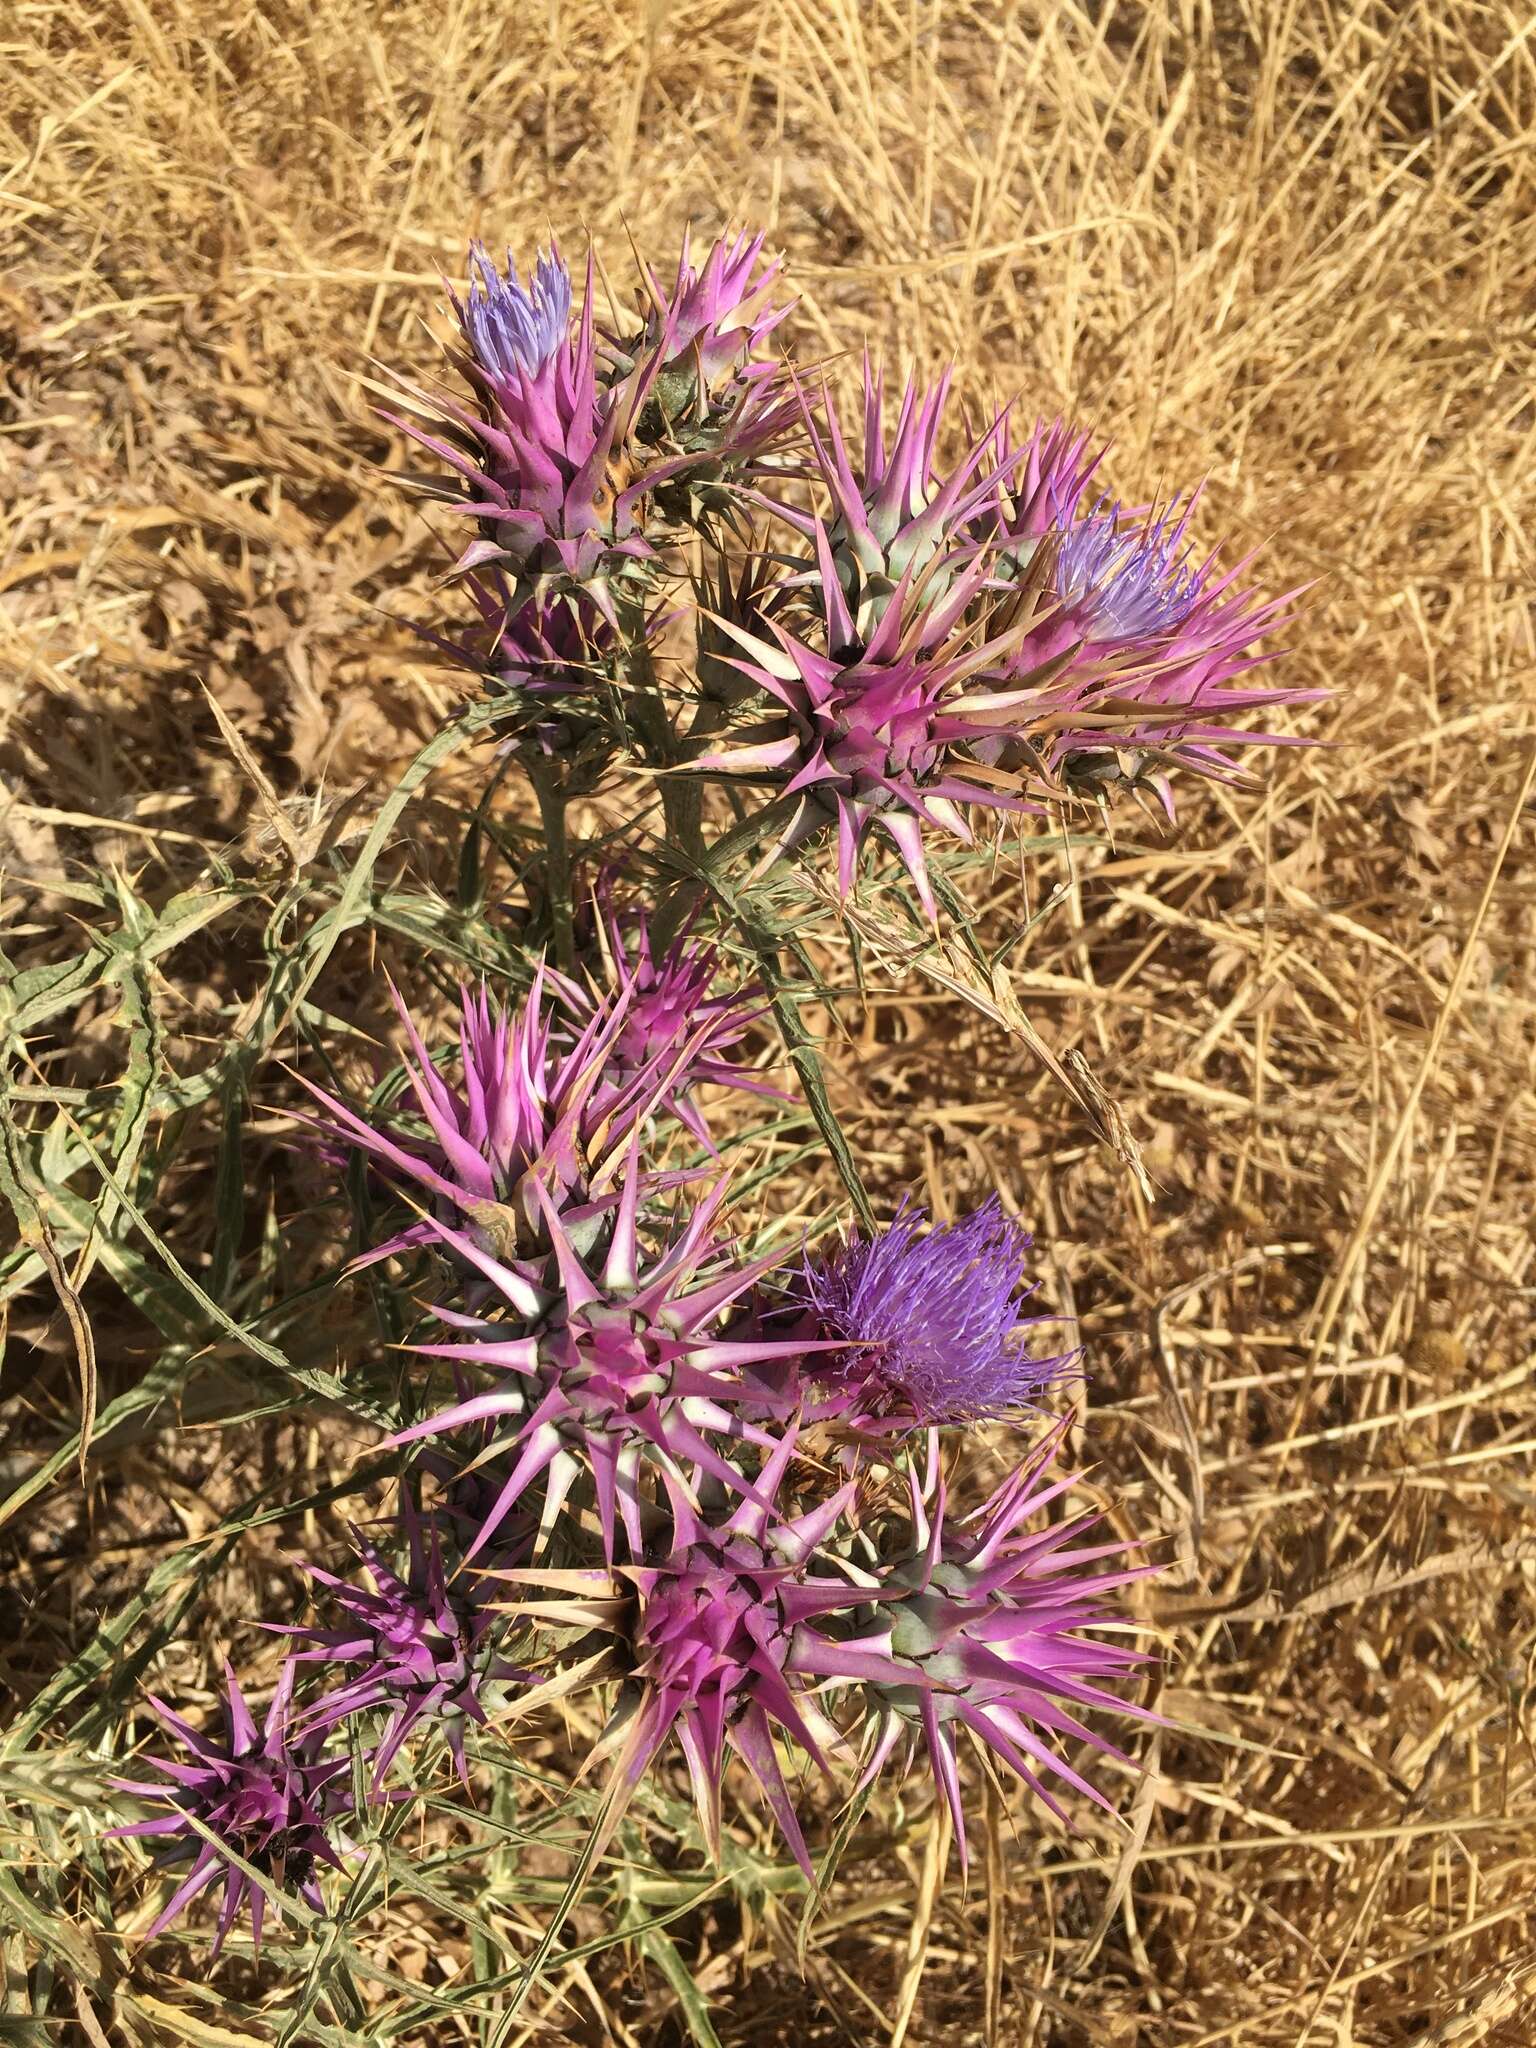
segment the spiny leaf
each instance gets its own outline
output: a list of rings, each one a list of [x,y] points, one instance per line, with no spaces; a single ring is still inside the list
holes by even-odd
[[[80,1383],[81,1417],[78,1441],[79,1468],[83,1482],[97,1402],[97,1377],[94,1337],[84,1308],[50,1226],[36,1198],[36,1183],[8,1095],[10,1059],[0,1054],[0,1190],[12,1210],[22,1242],[34,1250],[48,1273],[74,1341]]]

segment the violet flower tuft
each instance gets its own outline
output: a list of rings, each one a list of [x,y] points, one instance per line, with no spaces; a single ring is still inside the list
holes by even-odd
[[[1032,1319],[1021,1315],[1031,1237],[993,1198],[961,1221],[925,1229],[922,1211],[904,1205],[888,1228],[865,1240],[855,1235],[831,1257],[808,1263],[798,1288],[821,1337],[844,1340],[846,1346],[809,1368],[813,1375],[847,1394],[854,1416],[920,1426],[1000,1417],[1030,1405],[1062,1378],[1076,1354],[1039,1358],[1024,1348]]]
[[[568,334],[572,308],[572,286],[569,272],[555,249],[539,256],[525,287],[521,282],[510,250],[504,278],[483,243],[476,241],[470,245],[470,283],[465,299],[452,298],[466,340],[477,364],[489,375],[507,383],[515,382],[520,371],[536,372],[554,355]]]

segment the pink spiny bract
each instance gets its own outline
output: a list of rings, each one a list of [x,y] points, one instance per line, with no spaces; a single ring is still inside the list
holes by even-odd
[[[332,1668],[328,1687],[302,1717],[305,1727],[324,1731],[376,1709],[388,1709],[390,1721],[373,1755],[372,1795],[376,1799],[406,1740],[423,1722],[441,1725],[460,1780],[468,1787],[464,1723],[486,1724],[481,1695],[488,1686],[519,1680],[525,1676],[496,1652],[502,1618],[483,1603],[476,1574],[447,1574],[437,1526],[421,1519],[407,1493],[401,1496],[398,1533],[407,1551],[403,1578],[355,1526],[350,1530],[373,1590],[355,1586],[308,1562],[302,1567],[325,1591],[323,1603],[346,1618],[338,1624],[267,1625],[308,1646],[293,1652],[295,1661]]]
[[[980,1510],[953,1524],[933,1469],[925,1490],[913,1478],[901,1547],[888,1562],[867,1563],[854,1524],[858,1479],[796,1516],[779,1505],[799,1443],[793,1421],[783,1429],[748,1496],[724,1515],[702,1512],[672,1484],[665,1534],[616,1571],[511,1570],[509,1580],[563,1595],[533,1610],[542,1621],[608,1631],[618,1638],[619,1707],[588,1763],[612,1762],[612,1779],[596,1831],[600,1850],[671,1734],[680,1742],[707,1848],[719,1857],[722,1781],[728,1748],[748,1765],[797,1861],[809,1874],[810,1858],[776,1751],[776,1730],[825,1773],[831,1760],[864,1764],[860,1790],[895,1760],[903,1770],[923,1745],[966,1856],[956,1737],[966,1728],[1060,1814],[1061,1806],[1044,1781],[1052,1776],[1103,1807],[1110,1803],[1063,1755],[1061,1745],[1079,1740],[1116,1759],[1122,1753],[1078,1718],[1085,1709],[1156,1720],[1103,1686],[1145,1662],[1138,1653],[1103,1642],[1100,1632],[1120,1627],[1102,1596],[1143,1574],[1143,1568],[1096,1569],[1121,1546],[1083,1544],[1091,1514],[1027,1530],[1074,1482],[1048,1477],[1064,1421]]]
[[[541,1538],[548,1536],[582,1472],[590,1473],[605,1557],[612,1559],[620,1526],[632,1549],[640,1547],[647,1471],[686,1489],[695,1470],[731,1489],[751,1493],[751,1483],[721,1447],[769,1441],[755,1416],[793,1401],[770,1382],[766,1369],[807,1349],[802,1340],[723,1334],[726,1315],[778,1260],[776,1254],[738,1265],[711,1232],[726,1194],[723,1182],[693,1211],[681,1233],[654,1260],[643,1260],[637,1224],[642,1177],[633,1151],[602,1260],[584,1260],[539,1182],[533,1184],[553,1250],[539,1276],[496,1259],[469,1236],[436,1224],[438,1235],[489,1283],[503,1318],[440,1307],[435,1314],[458,1335],[414,1347],[420,1355],[503,1375],[498,1387],[457,1401],[400,1432],[392,1441],[403,1444],[489,1421],[504,1425],[513,1467],[464,1556],[478,1556],[535,1481],[542,1484]]]
[[[743,363],[759,360],[769,337],[791,310],[792,302],[776,301],[775,294],[782,284],[782,259],[761,263],[765,236],[743,234],[717,239],[699,270],[691,262],[691,236],[685,232],[674,285],[666,290],[654,271],[646,270],[653,310],[645,331],[643,352],[659,357],[662,378],[682,375],[692,384],[700,376],[707,393]]]
[[[623,1728],[616,1766],[620,1805],[673,1733],[684,1753],[705,1845],[717,1860],[720,1852],[722,1780],[727,1746],[744,1761],[801,1869],[811,1875],[809,1852],[777,1758],[773,1730],[780,1727],[823,1773],[829,1771],[825,1750],[842,1747],[836,1731],[804,1685],[794,1683],[787,1670],[803,1597],[802,1576],[808,1557],[848,1507],[852,1485],[798,1518],[776,1519],[761,1500],[744,1500],[724,1523],[713,1527],[681,1502],[675,1504],[668,1554],[623,1568],[622,1576],[638,1594],[629,1654],[632,1681],[640,1688],[639,1704]],[[771,1497],[795,1444],[787,1434],[760,1478],[760,1493]]]
[[[324,1758],[319,1731],[295,1735],[290,1718],[296,1665],[286,1662],[262,1725],[258,1730],[232,1670],[226,1662],[225,1739],[197,1730],[153,1695],[148,1703],[192,1761],[147,1758],[167,1782],[112,1780],[117,1788],[169,1804],[168,1815],[107,1830],[113,1836],[156,1838],[192,1855],[192,1869],[147,1930],[146,1939],[161,1933],[200,1892],[223,1876],[225,1886],[211,1954],[216,1958],[248,1900],[254,1945],[259,1953],[266,1904],[281,1920],[281,1895],[291,1888],[317,1912],[324,1909],[316,1878],[316,1864],[342,1865],[328,1832],[328,1822],[351,1805],[348,1758]],[[225,1846],[271,1881],[270,1893],[221,1853]],[[195,1816],[209,1833],[199,1833],[187,1816]]]
[[[995,475],[995,490],[982,501],[970,532],[974,545],[991,551],[993,576],[1018,577],[1027,571],[1041,543],[1071,520],[1106,451],[1101,448],[1090,456],[1091,436],[1059,419],[1049,423],[1039,419],[1021,448],[1000,460]]]
[[[492,568],[464,579],[464,585],[481,616],[481,628],[473,638],[454,643],[439,635],[428,635],[461,665],[483,676],[492,691],[527,697],[540,715],[547,715],[552,700],[593,699],[614,686],[618,647],[613,628],[595,607],[578,599],[520,601],[504,574]]]
[[[1062,1755],[1062,1744],[1075,1741],[1125,1763],[1122,1751],[1079,1719],[1082,1709],[1153,1720],[1146,1710],[1106,1689],[1102,1680],[1122,1678],[1147,1662],[1143,1654],[1102,1640],[1100,1630],[1125,1627],[1106,1610],[1102,1596],[1156,1568],[1092,1569],[1124,1551],[1119,1543],[1081,1545],[1098,1518],[1090,1512],[1028,1530],[1023,1525],[1070,1492],[1072,1477],[1051,1477],[1052,1464],[1071,1418],[1064,1418],[986,1504],[955,1525],[948,1519],[943,1484],[934,1487],[931,1506],[914,1481],[911,1486],[912,1551],[867,1575],[869,1617],[862,1631],[830,1636],[805,1627],[796,1637],[790,1667],[834,1686],[860,1687],[866,1708],[866,1785],[899,1753],[925,1747],[938,1789],[950,1808],[963,1860],[967,1848],[955,1741],[965,1729],[1008,1766],[1064,1821],[1068,1817],[1044,1780],[1051,1776],[1108,1811],[1113,1804]],[[828,1595],[829,1605],[844,1611],[850,1600]]]
[[[873,369],[866,354],[863,370],[863,448],[857,460],[850,453],[834,408],[828,400],[824,434],[807,406],[804,417],[817,475],[832,503],[826,522],[829,549],[856,634],[870,639],[899,587],[926,569],[931,590],[942,589],[946,559],[956,567],[970,551],[969,530],[980,518],[995,521],[999,494],[1017,458],[1006,450],[1006,420],[1000,416],[945,473],[936,466],[936,451],[951,380],[947,373],[925,391],[914,379],[905,386],[888,443],[883,371]],[[818,538],[817,517],[778,502],[773,508],[810,541]]]

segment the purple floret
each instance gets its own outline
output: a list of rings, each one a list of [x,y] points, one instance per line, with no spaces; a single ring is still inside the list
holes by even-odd
[[[1241,780],[1229,750],[1254,745],[1301,744],[1288,735],[1251,730],[1231,719],[1284,704],[1306,703],[1327,694],[1317,689],[1238,687],[1237,679],[1274,658],[1257,647],[1263,636],[1293,619],[1297,590],[1269,600],[1237,587],[1247,561],[1222,568],[1214,552],[1196,561],[1187,537],[1197,493],[1147,516],[1102,497],[1086,510],[1080,506],[1085,471],[1063,491],[1050,494],[1059,526],[1052,569],[997,680],[1010,686],[973,710],[994,731],[972,740],[978,759],[1011,768],[1042,769],[1070,790],[1099,795],[1116,782],[1151,788],[1170,816],[1174,807],[1169,773],[1176,766],[1225,781]]]
[[[1101,499],[1086,516],[1065,525],[1056,570],[1056,584],[1061,600],[1079,616],[1095,641],[1135,640],[1172,632],[1188,617],[1201,595],[1209,564],[1192,568],[1185,540],[1194,500],[1190,499],[1180,517],[1171,506],[1144,527],[1129,526],[1120,507]]]
[[[516,380],[519,370],[536,371],[554,355],[569,331],[572,306],[572,286],[568,270],[554,249],[538,257],[526,287],[521,282],[510,250],[504,278],[482,242],[473,242],[470,249],[470,286],[463,302],[455,301],[464,335],[478,364],[487,374],[510,383]]]
[[[248,1899],[254,1946],[259,1951],[266,1904],[281,1921],[281,1895],[294,1892],[317,1912],[324,1910],[315,1872],[321,1862],[340,1869],[341,1857],[329,1836],[328,1822],[351,1805],[348,1759],[322,1756],[323,1735],[317,1730],[296,1737],[290,1718],[296,1666],[287,1661],[259,1731],[227,1661],[224,1741],[196,1730],[153,1695],[148,1703],[193,1760],[147,1759],[169,1782],[114,1780],[115,1787],[169,1804],[169,1814],[107,1831],[113,1836],[162,1838],[194,1856],[192,1869],[147,1931],[146,1939],[160,1934],[199,1893],[223,1876],[225,1888],[212,1949],[214,1959]],[[224,1853],[226,1849],[262,1874],[269,1884],[257,1884]]]
[[[1025,1348],[1032,1319],[1021,1316],[1031,1236],[992,1199],[956,1224],[926,1228],[922,1211],[904,1206],[890,1226],[867,1240],[855,1236],[830,1258],[806,1265],[801,1292],[823,1337],[846,1340],[850,1348],[828,1354],[810,1370],[850,1394],[856,1413],[925,1425],[998,1417],[1033,1404],[1071,1365],[1071,1355],[1038,1358]]]

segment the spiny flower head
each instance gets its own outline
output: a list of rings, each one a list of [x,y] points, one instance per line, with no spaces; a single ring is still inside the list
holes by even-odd
[[[507,716],[497,721],[501,749],[537,759],[558,756],[567,795],[589,793],[627,738],[617,695],[621,686],[621,641],[612,624],[595,605],[578,593],[530,597],[501,569],[493,564],[462,576],[459,585],[479,617],[441,630],[416,625],[417,635],[478,681],[487,698],[501,700]],[[661,628],[660,618],[635,615],[632,642],[639,643]]]
[[[491,691],[528,698],[540,716],[547,715],[553,700],[595,699],[612,686],[619,643],[610,622],[592,605],[576,597],[569,600],[518,600],[515,588],[496,570],[465,578],[465,585],[482,617],[478,641],[449,649],[462,664],[482,675]]]
[[[716,946],[694,942],[688,925],[660,954],[655,950],[649,917],[639,908],[621,914],[605,891],[601,909],[601,932],[608,983],[594,992],[595,1003],[619,1003],[623,1021],[608,1053],[609,1088],[621,1099],[637,1075],[664,1072],[672,1077],[657,1105],[658,1112],[673,1116],[712,1151],[713,1145],[693,1091],[710,1084],[772,1097],[783,1094],[727,1057],[766,1008],[760,989],[751,985],[730,991],[720,988],[720,952]],[[600,1092],[596,1113],[605,1114],[607,1105]]]
[[[854,1418],[911,1426],[997,1418],[1029,1405],[1062,1376],[1069,1357],[1036,1358],[1025,1348],[1028,1325],[1021,1312],[1031,1238],[994,1198],[955,1224],[924,1228],[923,1213],[904,1204],[888,1228],[862,1240],[857,1234],[829,1258],[808,1262],[797,1291],[809,1309],[817,1335],[845,1341],[845,1348],[827,1354],[812,1372],[846,1394]]]
[[[339,1669],[306,1717],[306,1726],[325,1731],[357,1715],[387,1707],[391,1720],[374,1754],[373,1797],[377,1796],[407,1738],[423,1721],[441,1724],[460,1779],[469,1786],[464,1744],[466,1720],[485,1725],[484,1688],[524,1676],[495,1651],[501,1618],[483,1603],[477,1575],[460,1573],[448,1580],[437,1526],[423,1522],[407,1494],[401,1494],[399,1529],[407,1553],[403,1577],[355,1527],[350,1530],[373,1588],[357,1587],[315,1565],[303,1567],[326,1592],[326,1602],[344,1618],[336,1625],[291,1625],[276,1630],[309,1645],[293,1653],[296,1661],[353,1669],[345,1679]]]
[[[1030,601],[1034,607],[1005,674],[1014,694],[990,719],[996,736],[975,746],[980,759],[1009,761],[1010,742],[1023,748],[1049,778],[1094,794],[1117,782],[1152,785],[1170,816],[1173,802],[1167,771],[1177,765],[1224,780],[1239,779],[1226,750],[1249,745],[1299,743],[1288,736],[1232,724],[1232,714],[1319,699],[1323,690],[1233,687],[1234,679],[1274,657],[1256,650],[1262,636],[1293,617],[1296,590],[1270,601],[1234,587],[1247,562],[1221,572],[1214,553],[1196,561],[1187,539],[1194,497],[1142,518],[1105,499],[1072,513],[1063,505],[1051,577]]]
[[[868,1607],[864,1627],[830,1635],[803,1629],[795,1642],[793,1667],[832,1686],[854,1684],[863,1688],[867,1758],[862,1784],[870,1783],[892,1757],[922,1744],[952,1816],[963,1861],[966,1844],[956,1744],[964,1729],[1009,1766],[1056,1815],[1071,1824],[1045,1780],[1052,1777],[1109,1811],[1112,1803],[1062,1755],[1063,1744],[1082,1742],[1100,1754],[1127,1761],[1115,1745],[1080,1719],[1082,1709],[1147,1719],[1157,1718],[1104,1687],[1146,1662],[1141,1653],[1103,1640],[1104,1630],[1122,1627],[1105,1608],[1103,1595],[1150,1572],[1151,1567],[1096,1568],[1123,1551],[1119,1544],[1082,1544],[1098,1518],[1088,1512],[1029,1529],[1024,1526],[1071,1490],[1072,1477],[1051,1477],[1051,1466],[1070,1419],[1065,1418],[986,1504],[956,1524],[949,1519],[942,1483],[929,1501],[912,1481],[910,1551],[866,1576]]]
[[[192,1761],[148,1758],[166,1782],[114,1780],[116,1787],[169,1805],[169,1814],[109,1830],[111,1836],[156,1837],[193,1856],[192,1868],[150,1927],[146,1939],[161,1933],[199,1893],[223,1876],[224,1890],[212,1951],[215,1958],[248,1901],[254,1945],[259,1950],[267,1903],[280,1921],[282,1893],[295,1892],[318,1912],[324,1908],[316,1879],[317,1863],[341,1868],[341,1858],[328,1832],[331,1820],[350,1805],[347,1758],[323,1758],[319,1731],[295,1737],[290,1723],[296,1665],[286,1662],[261,1728],[256,1725],[232,1670],[226,1662],[225,1738],[198,1731],[156,1697],[148,1703]],[[258,1886],[223,1852],[226,1848],[271,1881]]]
[[[698,381],[709,393],[740,364],[760,358],[768,338],[788,314],[792,303],[774,299],[782,283],[782,260],[776,258],[759,267],[765,236],[742,234],[717,239],[699,270],[691,262],[691,236],[685,232],[675,282],[668,291],[651,270],[646,271],[652,310],[645,329],[644,350],[660,357],[661,373],[657,396],[671,414],[693,398]],[[668,379],[686,380],[686,388],[669,389]]]
[[[491,1390],[463,1398],[403,1430],[393,1441],[405,1443],[494,1420],[506,1433],[494,1446],[512,1456],[511,1470],[464,1556],[478,1556],[534,1482],[543,1483],[539,1540],[546,1540],[579,1477],[590,1476],[605,1556],[611,1560],[621,1525],[632,1548],[640,1547],[646,1485],[655,1474],[687,1491],[697,1471],[733,1490],[751,1492],[751,1483],[723,1448],[768,1440],[755,1418],[768,1405],[789,1406],[793,1396],[770,1385],[766,1369],[807,1349],[803,1339],[731,1334],[721,1329],[731,1309],[779,1259],[776,1253],[738,1265],[712,1231],[727,1191],[722,1181],[655,1258],[643,1258],[638,1223],[642,1178],[633,1146],[602,1258],[584,1258],[539,1180],[532,1184],[552,1250],[537,1274],[495,1258],[469,1235],[434,1224],[439,1237],[490,1284],[500,1315],[438,1307],[435,1316],[456,1333],[452,1340],[417,1345],[419,1355],[503,1376]]]
[[[1007,649],[984,641],[962,620],[985,582],[986,564],[977,561],[936,598],[920,588],[909,565],[867,639],[853,617],[835,566],[827,530],[815,524],[819,594],[826,622],[820,647],[771,615],[753,631],[719,621],[742,651],[738,668],[780,707],[777,716],[744,735],[750,743],[700,756],[696,768],[769,777],[786,798],[799,799],[777,845],[784,852],[835,821],[839,891],[845,899],[852,890],[860,844],[870,827],[878,825],[895,844],[927,916],[936,916],[921,838],[924,823],[966,841],[972,836],[958,805],[969,802],[1006,810],[1020,807],[1017,798],[970,778],[960,745],[982,729],[971,723],[964,685],[979,673],[1001,669]],[[989,711],[1015,699],[988,694]]]
[[[472,386],[478,406],[405,385],[415,406],[443,426],[440,434],[392,414],[395,425],[449,466],[450,480],[435,488],[478,528],[455,566],[459,576],[495,567],[511,580],[513,609],[529,599],[582,599],[611,622],[643,605],[653,551],[642,530],[637,512],[646,487],[625,450],[640,392],[636,385],[611,386],[600,374],[592,304],[592,266],[589,258],[585,301],[574,329],[569,325],[570,277],[555,251],[539,263],[531,287],[522,287],[512,266],[502,280],[482,248],[472,255],[474,282],[466,300],[454,300],[464,348],[453,358]]]
[[[764,353],[768,339],[792,307],[776,297],[783,270],[777,259],[760,266],[764,237],[742,234],[717,240],[699,269],[693,267],[689,238],[685,237],[674,284],[668,289],[650,269],[645,273],[649,309],[640,333],[612,341],[616,375],[632,383],[637,393],[632,429],[656,511],[668,522],[699,526],[712,514],[734,515],[742,491],[799,425],[800,407],[780,364]]]
[[[853,1483],[798,1517],[781,1513],[776,1499],[797,1443],[790,1424],[758,1474],[755,1489],[725,1518],[702,1512],[674,1485],[664,1536],[613,1575],[582,1572],[525,1575],[532,1580],[562,1581],[569,1592],[610,1596],[555,1607],[555,1618],[611,1629],[619,1638],[618,1667],[626,1683],[617,1713],[588,1762],[613,1761],[609,1791],[595,1828],[598,1852],[611,1836],[639,1782],[673,1735],[684,1753],[703,1836],[711,1855],[720,1854],[722,1781],[728,1749],[745,1762],[801,1868],[811,1874],[809,1852],[777,1757],[774,1731],[782,1731],[825,1773],[828,1755],[846,1747],[807,1686],[793,1675],[793,1651],[802,1617],[850,1597],[845,1583],[814,1577],[810,1568],[819,1544],[845,1512],[855,1491]]]
[[[792,609],[796,596],[773,554],[766,549],[747,553],[738,563],[723,555],[694,573],[696,659],[695,679],[701,703],[700,732],[718,731],[722,715],[752,698],[757,686],[741,667],[741,634],[761,636],[770,617],[782,618]]]
[[[947,372],[927,390],[911,379],[905,387],[888,443],[883,370],[873,369],[866,354],[863,371],[863,448],[857,459],[851,455],[830,398],[826,401],[824,434],[807,406],[804,419],[817,474],[832,502],[827,528],[830,553],[855,630],[862,639],[871,637],[898,588],[919,571],[929,570],[928,587],[942,590],[946,560],[956,566],[970,550],[968,529],[987,512],[995,519],[997,497],[1016,458],[1006,452],[1004,418],[997,419],[945,474],[936,466],[936,449],[951,380]],[[788,505],[775,504],[778,513],[810,540],[818,534],[817,518]]]
[[[442,1072],[393,987],[407,1043],[403,1067],[422,1134],[368,1115],[306,1081],[324,1111],[320,1126],[334,1146],[360,1149],[391,1183],[424,1196],[442,1216],[466,1218],[510,1257],[536,1256],[548,1247],[543,1217],[552,1200],[584,1243],[593,1241],[614,1204],[615,1187],[635,1132],[682,1097],[693,1057],[718,1027],[713,1012],[687,1036],[639,1062],[619,1048],[638,992],[631,980],[597,1001],[578,985],[541,964],[526,997],[515,1009],[498,1008],[485,988],[460,991],[457,1087]],[[422,1241],[436,1241],[421,1222],[377,1245],[365,1257],[370,1263]],[[674,1185],[678,1176],[656,1176],[654,1189]]]

